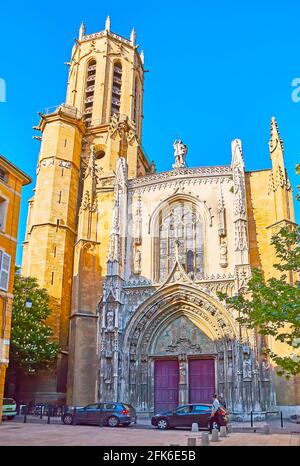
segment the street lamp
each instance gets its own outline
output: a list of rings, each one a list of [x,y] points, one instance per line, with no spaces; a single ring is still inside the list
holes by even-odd
[[[32,300],[29,298],[27,298],[25,303],[25,307],[28,309],[31,309],[32,307]]]

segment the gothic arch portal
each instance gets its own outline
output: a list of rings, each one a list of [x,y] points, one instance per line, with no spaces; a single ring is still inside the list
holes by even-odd
[[[209,358],[214,361],[216,373],[215,381],[223,392],[227,391],[229,382],[227,375],[227,368],[228,364],[234,365],[233,356],[233,342],[238,339],[238,325],[224,306],[214,297],[210,295],[200,288],[188,283],[170,283],[161,288],[141,305],[130,320],[125,330],[123,342],[123,376],[121,386],[121,398],[128,399],[141,411],[153,412],[155,408],[154,403],[154,364],[157,359],[162,358],[179,361],[180,375],[179,403],[188,402],[188,372],[185,368],[191,358]],[[180,334],[179,327],[186,327],[185,332]],[[167,341],[161,344],[162,334]]]

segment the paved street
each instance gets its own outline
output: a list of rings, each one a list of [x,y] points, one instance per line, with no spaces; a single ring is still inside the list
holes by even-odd
[[[144,425],[141,424],[136,426],[128,427],[111,428],[107,427],[100,428],[96,426],[66,426],[60,423],[54,423],[47,425],[45,420],[41,424],[36,418],[36,422],[21,423],[20,418],[16,421],[4,421],[0,426],[0,446],[4,445],[59,446],[168,446],[171,444],[177,444],[182,446],[186,446],[188,437],[195,435],[197,440],[197,445],[200,445],[200,439],[201,433],[196,434],[192,434],[187,430],[176,430],[160,431],[150,427],[148,420],[144,421]],[[270,435],[264,435],[260,432],[253,433],[245,432],[236,432],[232,433],[226,438],[221,439],[218,443],[211,443],[211,446],[300,446],[300,425],[293,425],[293,429],[287,428],[279,433],[273,433]],[[299,433],[290,433],[294,431]]]

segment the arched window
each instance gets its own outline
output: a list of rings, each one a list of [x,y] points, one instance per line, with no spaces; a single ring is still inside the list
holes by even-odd
[[[88,64],[87,71],[86,83],[86,87],[84,107],[84,119],[87,126],[90,126],[92,118],[93,105],[94,97],[95,82],[96,72],[96,62],[95,60],[91,60]]]
[[[114,64],[113,75],[112,94],[111,111],[111,115],[115,114],[116,113],[120,114],[121,98],[122,76],[122,66],[119,62]]]
[[[188,275],[199,278],[203,276],[204,270],[204,227],[202,219],[197,210],[195,205],[191,203],[182,201],[177,201],[159,212],[159,217],[157,247],[155,253],[158,258],[157,277],[159,281],[166,279],[174,266],[178,247],[179,261]]]

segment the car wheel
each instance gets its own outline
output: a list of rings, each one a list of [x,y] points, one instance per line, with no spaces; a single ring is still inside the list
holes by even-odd
[[[165,419],[159,419],[157,423],[157,425],[158,429],[162,430],[166,430],[169,426],[168,425],[168,421]]]
[[[107,423],[109,427],[116,427],[118,426],[120,422],[118,418],[114,416],[112,416],[108,418]]]
[[[73,423],[73,416],[70,414],[66,414],[62,417],[64,418],[62,419],[64,424],[67,425],[72,425]]]

